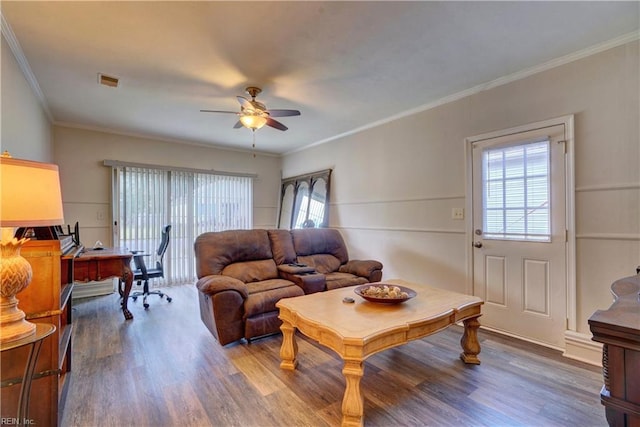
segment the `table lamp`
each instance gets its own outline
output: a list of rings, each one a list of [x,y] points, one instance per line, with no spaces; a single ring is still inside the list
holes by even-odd
[[[59,174],[57,165],[24,160],[14,159],[6,151],[0,157],[0,224],[2,235],[0,243],[1,254],[0,259],[0,342],[5,343],[25,338],[35,333],[35,325],[25,320],[25,313],[17,307],[18,301],[16,295],[28,286],[32,277],[32,268],[28,261],[20,255],[20,249],[29,239],[23,237],[19,240],[14,237],[15,227],[34,227],[58,225],[64,224]]]

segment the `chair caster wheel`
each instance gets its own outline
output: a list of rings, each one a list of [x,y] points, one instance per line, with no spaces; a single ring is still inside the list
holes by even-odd
[[[169,302],[169,304],[172,300],[172,298],[167,296],[167,302]]]
[[[148,309],[149,308],[149,304],[147,303],[146,303],[142,305],[145,307],[143,308]]]
[[[136,302],[137,301],[137,297],[132,297],[133,301]]]

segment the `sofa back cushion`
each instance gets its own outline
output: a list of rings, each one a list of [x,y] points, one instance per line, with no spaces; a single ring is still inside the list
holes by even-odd
[[[270,241],[274,260],[277,265],[287,264],[296,262],[296,253],[294,248],[292,236],[289,230],[281,229],[268,230],[268,234]]]
[[[204,233],[197,237],[194,246],[196,261],[196,273],[198,278],[210,275],[228,275],[244,282],[272,279],[278,277],[277,268],[273,259],[269,237],[266,230],[232,230],[228,231]]]
[[[311,255],[298,257],[298,263],[305,264],[308,266],[313,267],[314,270],[319,273],[326,274],[332,273],[338,271],[341,264],[339,259],[332,255],[328,254],[317,254]]]
[[[269,279],[274,279],[278,277],[278,271],[273,259],[265,259],[267,260],[248,261],[230,264],[223,269],[221,274],[235,278],[245,283],[257,282]]]
[[[297,256],[297,262],[304,263],[314,267],[319,272],[324,274],[336,271],[340,266],[349,260],[346,246],[342,237],[338,230],[325,228],[312,229],[299,229],[291,230],[294,246]]]

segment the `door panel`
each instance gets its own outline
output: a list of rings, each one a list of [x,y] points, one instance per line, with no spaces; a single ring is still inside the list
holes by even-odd
[[[506,261],[505,257],[488,255],[485,258],[486,269],[485,273],[486,297],[485,296],[486,302],[502,305],[506,305]]]
[[[482,324],[487,327],[557,348],[563,348],[567,314],[566,251],[566,210],[564,125],[556,125],[475,141],[472,146],[472,194],[474,241],[473,258],[473,284],[474,294],[484,299]]]
[[[549,315],[549,303],[548,299],[549,291],[549,281],[548,272],[549,262],[529,259],[524,259],[524,275],[523,279],[524,289],[524,308],[525,312]]]

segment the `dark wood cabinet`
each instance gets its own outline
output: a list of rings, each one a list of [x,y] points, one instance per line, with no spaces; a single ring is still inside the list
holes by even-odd
[[[21,255],[32,265],[33,275],[30,285],[17,295],[19,308],[25,312],[27,320],[34,323],[49,323],[55,325],[56,331],[43,341],[32,384],[29,418],[33,424],[44,426],[54,426],[59,424],[69,381],[68,375],[71,370],[72,344],[72,317],[73,261],[80,249],[72,246],[63,253],[62,249],[63,241],[55,240],[32,240],[25,243],[21,250]],[[2,384],[13,384],[2,389],[2,418],[15,418],[21,379],[28,350],[23,348],[2,353]]]
[[[601,391],[601,401],[605,407],[606,417],[610,426],[640,427],[640,275],[619,279],[611,287],[615,300],[609,309],[596,311],[588,320],[594,341],[603,343],[603,369],[604,385]]]

